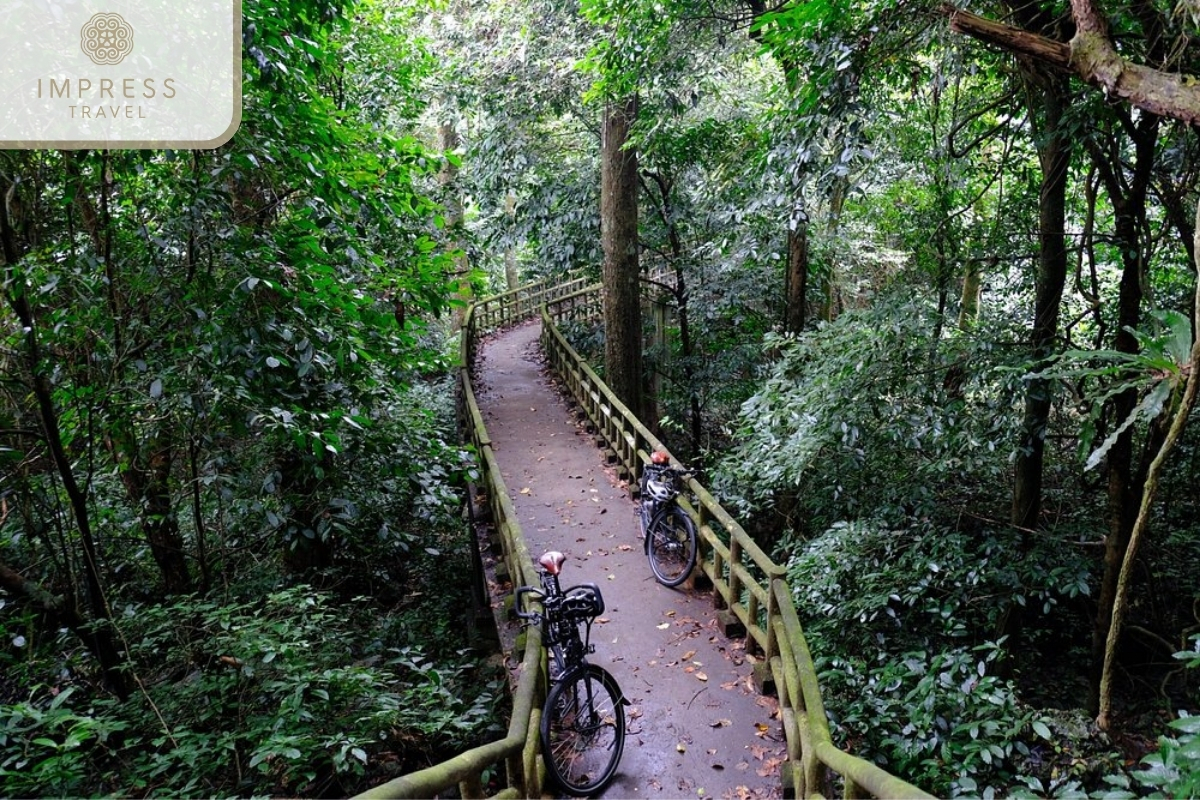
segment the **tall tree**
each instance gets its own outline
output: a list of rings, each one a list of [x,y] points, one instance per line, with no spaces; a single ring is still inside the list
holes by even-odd
[[[622,99],[609,101],[605,104],[601,145],[601,236],[604,255],[603,269],[605,340],[605,380],[615,394],[638,418],[644,418],[643,338],[641,313],[638,223],[638,167],[637,150],[630,143],[630,132],[637,116],[638,102],[635,94]]]

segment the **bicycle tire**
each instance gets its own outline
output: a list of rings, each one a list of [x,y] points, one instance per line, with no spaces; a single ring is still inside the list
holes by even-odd
[[[614,776],[623,751],[625,732],[625,716],[623,695],[613,676],[598,665],[587,664],[553,685],[545,703],[540,729],[543,759],[550,777],[571,796],[584,797],[597,793],[607,786]]]
[[[677,587],[687,579],[695,567],[697,556],[697,534],[694,521],[679,505],[670,505],[659,510],[651,520],[646,540],[646,551],[653,574],[660,583],[669,588]]]

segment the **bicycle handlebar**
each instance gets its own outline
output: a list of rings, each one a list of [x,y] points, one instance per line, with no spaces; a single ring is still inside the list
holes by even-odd
[[[518,618],[528,620],[536,624],[540,624],[543,617],[542,613],[534,611],[526,612],[522,610],[525,604],[524,595],[531,594],[537,595],[534,599],[538,601],[544,601],[545,595],[540,589],[530,586],[523,586],[517,588],[514,595],[514,610]]]

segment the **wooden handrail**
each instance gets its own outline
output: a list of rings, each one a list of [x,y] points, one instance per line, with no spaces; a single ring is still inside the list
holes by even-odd
[[[698,568],[712,582],[714,602],[736,616],[746,631],[748,651],[760,653],[778,692],[791,769],[785,773],[785,785],[797,797],[821,797],[829,787],[831,772],[842,776],[846,798],[867,792],[876,797],[925,798],[933,797],[870,762],[836,748],[832,742],[815,670],[783,568],[775,564],[701,483],[689,479],[690,496],[680,504],[696,523],[701,540]],[[551,366],[632,484],[655,449],[666,449],[653,433],[626,408],[562,336],[559,323],[599,314],[599,287],[578,278],[553,285],[545,281],[478,301],[466,312],[460,344],[459,419],[461,440],[474,446],[495,530],[500,536],[506,565],[514,585],[536,585],[537,576],[475,397],[470,372],[479,336],[542,314],[542,345]],[[505,767],[504,786],[494,798],[539,797],[542,790],[538,730],[544,690],[545,652],[538,629],[530,627],[506,737],[472,749],[439,764],[400,777],[365,792],[358,798],[432,798],[457,786],[461,797],[482,797],[482,772],[502,762]]]
[[[930,798],[929,794],[868,761],[834,747],[815,671],[783,567],[775,564],[700,482],[693,478],[687,482],[691,497],[682,499],[681,506],[694,519],[701,541],[698,569],[711,580],[715,605],[734,613],[746,631],[747,651],[760,653],[778,692],[790,759],[794,762],[789,787],[797,798],[823,796],[833,771],[843,778],[846,797],[857,797],[864,791],[875,797]],[[597,435],[602,439],[623,476],[633,486],[653,450],[666,449],[650,430],[627,409],[565,339],[557,324],[564,318],[560,303],[548,303],[542,315],[542,346],[550,364]],[[571,307],[599,308],[599,302],[587,304],[573,298]],[[574,294],[599,293],[600,286],[591,286]]]

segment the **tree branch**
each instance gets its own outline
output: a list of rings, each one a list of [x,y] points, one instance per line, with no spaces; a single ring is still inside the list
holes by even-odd
[[[1037,59],[1058,69],[1071,72],[1089,84],[1102,89],[1111,98],[1123,100],[1140,109],[1195,125],[1200,123],[1200,80],[1194,76],[1158,70],[1124,60],[1113,47],[1104,24],[1090,0],[1071,0],[1077,31],[1068,44],[981,17],[948,5],[940,9],[949,19],[951,29],[1014,53]]]

